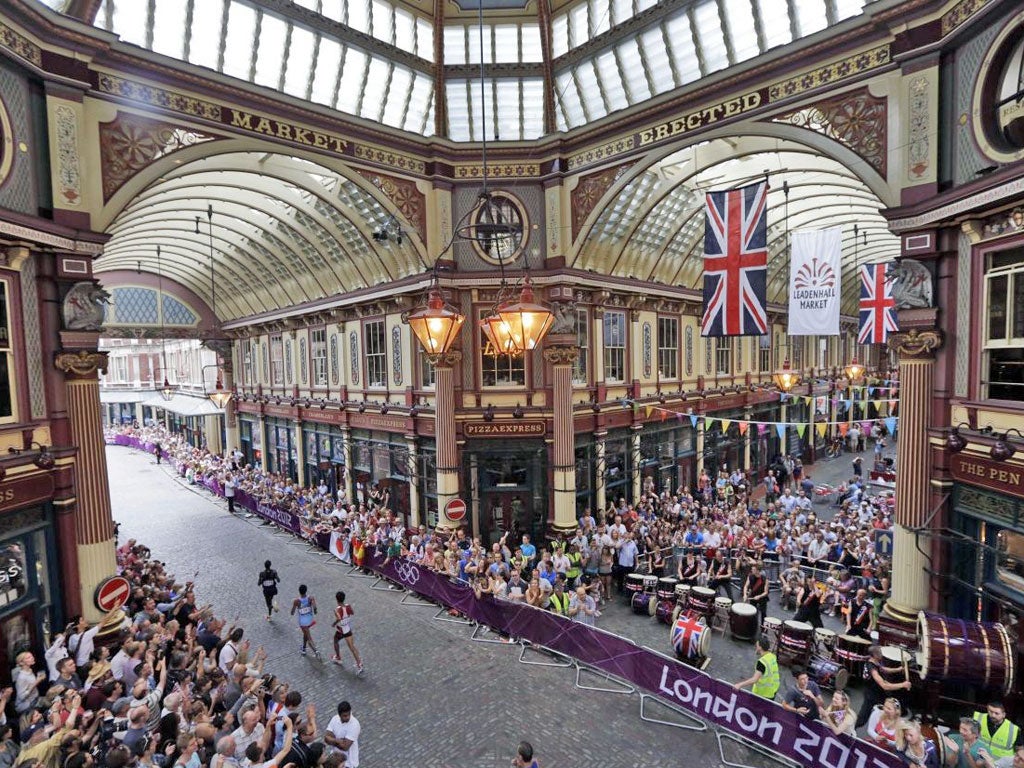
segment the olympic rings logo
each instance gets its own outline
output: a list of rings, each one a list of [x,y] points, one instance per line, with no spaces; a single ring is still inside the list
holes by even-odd
[[[404,560],[400,560],[395,563],[395,569],[399,577],[405,582],[411,585],[415,585],[418,581],[420,577],[420,573],[418,567],[412,563]]]

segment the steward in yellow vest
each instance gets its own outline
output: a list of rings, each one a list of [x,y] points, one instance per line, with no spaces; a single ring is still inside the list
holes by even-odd
[[[754,694],[771,700],[775,698],[780,686],[780,677],[778,661],[776,655],[772,652],[770,643],[766,637],[761,637],[755,647],[758,656],[754,674],[750,677],[734,685],[735,689],[751,686]]]
[[[1021,729],[1007,719],[1004,705],[1000,702],[992,702],[987,705],[987,712],[973,712],[973,718],[979,723],[980,731],[979,740],[985,749],[997,760],[1003,757],[1012,757],[1016,746],[1022,744]]]

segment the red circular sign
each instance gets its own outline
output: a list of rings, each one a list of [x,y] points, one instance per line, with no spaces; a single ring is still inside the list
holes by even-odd
[[[97,608],[104,612],[116,610],[124,606],[131,593],[131,583],[122,576],[113,576],[100,583],[97,587],[94,596],[94,601]]]
[[[458,498],[454,498],[447,502],[444,509],[447,518],[452,521],[457,521],[461,520],[465,517],[467,509],[466,503],[462,500]]]

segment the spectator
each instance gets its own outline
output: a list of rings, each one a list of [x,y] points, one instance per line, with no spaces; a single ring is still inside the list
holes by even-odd
[[[796,712],[810,720],[815,720],[819,719],[820,708],[824,708],[824,702],[819,688],[816,682],[810,680],[807,671],[801,668],[794,668],[795,687],[788,690],[783,702],[783,707],[788,711]]]
[[[358,720],[352,713],[352,706],[346,699],[338,704],[337,713],[328,724],[324,737],[326,744],[345,754],[345,765],[354,768],[359,768],[359,747],[358,743],[361,732],[361,727]]]
[[[526,741],[521,741],[518,746],[516,755],[513,759],[512,764],[513,768],[539,768],[539,764],[534,757],[534,751],[532,745]]]

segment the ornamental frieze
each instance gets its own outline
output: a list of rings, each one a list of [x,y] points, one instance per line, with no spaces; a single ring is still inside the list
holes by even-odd
[[[769,102],[773,103],[851,78],[892,63],[890,43],[882,45],[824,65],[795,76],[778,81],[769,87]]]
[[[33,43],[26,37],[15,31],[0,21],[0,46],[38,67],[42,67],[42,61],[41,48]]]
[[[772,122],[785,123],[816,132],[840,143],[857,154],[882,176],[886,176],[887,162],[887,99],[872,96],[865,87],[772,118]]]
[[[636,161],[631,161],[583,176],[571,194],[572,222],[572,239],[575,243],[583,224],[601,199],[611,186],[619,179],[634,165]]]
[[[527,177],[539,177],[541,170],[539,163],[509,163],[505,164],[497,163],[493,165],[487,164],[487,178],[508,178],[517,179]],[[454,170],[456,179],[465,180],[474,180],[483,179],[483,165],[475,164],[455,165]]]
[[[401,214],[405,222],[420,239],[425,242],[425,227],[426,209],[425,196],[418,189],[414,181],[391,176],[361,169],[356,169],[359,173],[384,194]]]
[[[892,348],[896,350],[900,358],[931,358],[942,343],[942,336],[939,330],[927,330],[919,331],[912,327],[909,331],[890,334],[888,344]]]
[[[963,0],[941,17],[941,35],[944,37],[960,26],[975,14],[991,2],[991,0]]]
[[[55,367],[65,373],[78,377],[85,378],[96,374],[97,370],[106,373],[107,369],[108,353],[96,351],[79,350],[75,352],[66,352],[58,353],[55,359]]]
[[[193,129],[120,111],[114,120],[99,125],[102,178],[104,201],[108,201],[126,182],[157,160],[191,146],[219,139],[224,137],[199,132]]]

